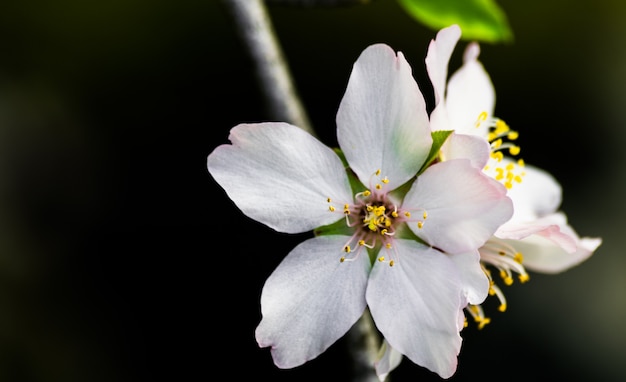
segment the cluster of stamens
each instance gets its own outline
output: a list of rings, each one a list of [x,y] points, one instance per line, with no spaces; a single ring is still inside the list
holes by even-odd
[[[495,239],[491,239],[483,246],[479,250],[483,269],[489,280],[490,285],[488,294],[491,296],[496,296],[499,301],[498,311],[503,312],[507,310],[507,304],[504,294],[500,288],[496,285],[490,269],[492,267],[498,271],[499,276],[506,286],[511,286],[514,282],[513,274],[516,273],[519,281],[522,283],[529,281],[529,276],[523,265],[523,255],[505,242]],[[480,329],[490,322],[490,318],[485,316],[483,309],[480,305],[473,305],[469,304],[467,309]]]
[[[515,161],[504,164],[504,152],[506,149],[513,158],[521,152],[520,146],[513,143],[519,137],[519,133],[510,129],[510,127],[503,120],[495,118],[489,118],[487,112],[482,112],[478,117],[475,125],[477,128],[486,123],[488,127],[487,139],[491,147],[490,160],[484,170],[491,175],[498,181],[502,182],[507,189],[511,189],[515,183],[521,183],[525,174],[524,169],[524,161],[520,158]]]
[[[420,230],[424,225],[428,214],[421,209],[423,219],[415,220],[409,210],[400,211],[394,200],[389,195],[387,188],[389,181],[386,177],[381,177],[381,173],[378,169],[370,180],[370,188],[355,194],[354,201],[344,203],[341,210],[333,204],[331,198],[327,199],[329,212],[343,212],[348,227],[354,227],[354,232],[343,248],[344,255],[340,257],[340,262],[351,261],[359,255],[363,247],[370,249],[381,247],[393,258],[393,238],[399,225],[404,222],[410,223],[414,222]],[[382,255],[376,259],[381,262],[385,262],[392,266],[394,265],[394,260]]]

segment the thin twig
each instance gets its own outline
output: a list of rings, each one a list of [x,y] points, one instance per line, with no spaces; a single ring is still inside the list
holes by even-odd
[[[374,324],[369,310],[366,309],[363,315],[348,332],[348,344],[350,355],[353,361],[353,382],[380,382],[375,369],[374,364],[380,345],[380,338]]]
[[[271,116],[278,121],[287,122],[297,126],[310,133],[315,134],[297,92],[284,55],[278,42],[263,0],[222,0],[230,11],[239,33],[254,62],[256,72]]]

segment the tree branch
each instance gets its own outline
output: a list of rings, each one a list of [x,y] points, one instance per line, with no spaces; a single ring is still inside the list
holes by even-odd
[[[295,88],[287,63],[277,39],[264,3],[260,0],[222,0],[231,13],[239,34],[252,58],[255,65],[255,70],[267,103],[271,116],[278,121],[287,122],[297,126],[310,133],[315,134],[308,117]]]

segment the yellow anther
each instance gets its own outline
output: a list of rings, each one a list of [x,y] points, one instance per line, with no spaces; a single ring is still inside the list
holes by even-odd
[[[340,263],[342,263],[346,260],[345,257],[342,256],[340,259]]]
[[[409,218],[411,217],[411,213],[407,211],[404,213],[405,217]]]
[[[480,113],[476,121],[475,126],[477,129],[480,125],[480,124],[486,120],[488,116],[488,113],[485,111],[484,111]]]
[[[364,246],[365,245],[365,241],[363,240],[359,240],[358,244],[361,246]]]
[[[503,303],[499,305],[498,310],[501,312],[505,312],[507,308],[507,305],[504,303]]]
[[[363,192],[363,196],[367,197],[371,195],[371,192],[368,190],[367,190]]]
[[[463,328],[464,326],[464,328],[468,327],[469,324],[468,323],[467,318],[464,318]]]
[[[519,278],[520,282],[524,283],[528,281],[529,281],[529,275],[527,274],[521,274],[517,277]]]
[[[510,129],[508,125],[502,120],[497,120],[495,124],[495,130],[496,134],[500,135],[501,134],[509,131]]]
[[[508,181],[504,183],[505,188],[510,189],[514,186],[513,185],[510,181]]]
[[[389,183],[389,179],[386,177],[381,180],[384,184],[385,184]]]
[[[425,211],[423,214],[423,219],[426,220],[428,216],[427,212]]]
[[[497,139],[496,141],[492,142],[492,144],[493,148],[497,149],[498,148],[502,145],[503,142],[502,139]]]
[[[344,207],[344,213],[346,214],[350,214],[350,208],[349,210],[350,206],[347,204],[345,204]]]
[[[349,253],[351,252],[351,247],[348,245],[347,244],[344,248],[344,252]]]
[[[382,187],[380,184],[376,184],[375,187],[378,191],[379,190],[383,188]]]
[[[328,204],[329,203],[332,201],[330,197],[328,197],[327,200]]]
[[[381,206],[374,208],[374,214],[377,216],[382,216],[385,212],[386,208],[384,206]]]
[[[513,165],[515,164],[509,163],[505,168],[506,170],[511,171],[513,170],[515,166]]]
[[[490,318],[485,317],[481,319],[479,319],[478,325],[478,329],[483,329],[486,325],[490,323]]]
[[[375,175],[378,175],[376,176],[380,175],[381,171],[379,168],[375,173]]]
[[[391,267],[395,264],[393,260],[392,259],[389,263],[390,268]]]
[[[508,133],[507,138],[510,140],[515,140],[519,137],[519,133],[515,131],[512,131]]]
[[[388,231],[387,229],[382,229],[380,233],[382,235],[386,235]]]
[[[365,222],[368,222],[368,228],[372,231],[376,232],[378,229],[377,223],[372,220],[368,221]]]
[[[514,156],[519,154],[521,150],[522,149],[518,146],[513,146],[509,148],[509,153]]]
[[[382,256],[378,258],[379,263],[380,262],[384,262],[385,261],[385,257],[383,256]]]
[[[398,211],[393,211],[391,214],[392,217],[397,218],[399,216],[397,212]]]
[[[524,160],[520,158],[517,162],[518,166],[523,167],[525,166],[525,164]]]
[[[335,211],[335,207],[331,205],[330,207],[329,205],[329,211],[334,212]]]
[[[418,221],[417,223],[417,227],[420,229],[422,229],[424,224],[422,221]]]
[[[503,179],[504,177],[504,169],[503,169],[499,167],[494,170],[496,170],[496,174],[495,179],[498,180],[498,181]]]
[[[513,278],[509,276],[508,276],[503,279],[503,280],[506,285],[509,286],[513,284]]]
[[[495,133],[491,132],[489,132],[487,136],[487,140],[490,142],[491,142],[497,138],[497,135]]]
[[[491,158],[496,159],[499,163],[504,157],[504,156],[501,151],[495,151],[497,152],[493,152],[490,154]]]
[[[522,253],[519,253],[519,252],[514,255],[514,260],[517,262],[521,264],[523,261],[523,257]]]
[[[494,290],[491,286],[488,291],[488,293],[491,297],[492,296],[496,294],[495,288]]]
[[[391,243],[386,243],[385,247],[388,249],[391,249],[392,247]]]

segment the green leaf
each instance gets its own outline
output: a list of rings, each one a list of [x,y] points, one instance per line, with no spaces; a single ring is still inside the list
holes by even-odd
[[[439,156],[439,152],[442,146],[447,139],[453,132],[453,130],[441,130],[432,132],[430,133],[433,139],[433,143],[431,149],[427,158],[422,167],[418,173],[418,175],[425,171],[428,166]]]
[[[476,40],[490,43],[509,42],[513,41],[513,34],[504,11],[492,0],[397,0],[408,14],[421,23],[437,31],[453,24],[459,25],[462,31],[462,40]]]

